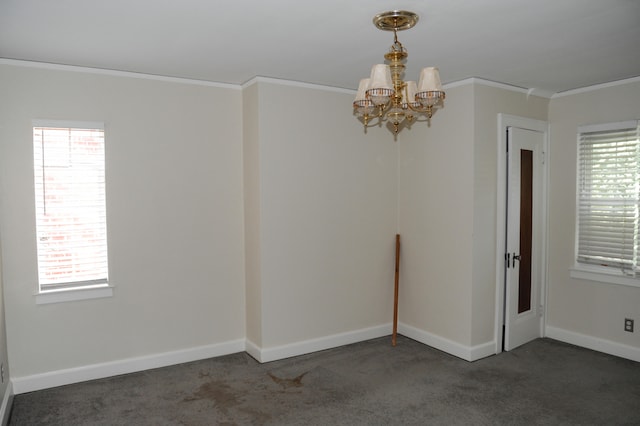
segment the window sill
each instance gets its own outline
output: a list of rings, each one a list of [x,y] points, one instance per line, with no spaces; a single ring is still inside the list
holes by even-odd
[[[58,290],[54,290],[40,293],[35,295],[36,300],[36,304],[46,304],[67,302],[100,298],[113,297],[113,286],[98,286],[100,287],[95,287],[76,289]]]
[[[570,269],[570,276],[574,278],[598,282],[629,286],[634,287],[640,287],[640,279],[626,276],[625,275],[613,273],[608,271],[596,270],[590,270],[582,268],[574,268],[576,267]]]

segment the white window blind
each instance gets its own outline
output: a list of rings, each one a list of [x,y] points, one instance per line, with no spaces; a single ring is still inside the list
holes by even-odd
[[[578,213],[577,262],[602,267],[611,268],[621,272],[625,275],[635,276],[638,271],[640,180],[640,147],[638,121],[598,126],[586,126],[579,129],[578,144]]]
[[[67,123],[34,123],[33,131],[34,151],[34,168],[36,207],[37,255],[40,292],[52,290],[107,286],[108,272],[105,187],[105,150],[103,126],[99,123],[78,123],[72,126]]]

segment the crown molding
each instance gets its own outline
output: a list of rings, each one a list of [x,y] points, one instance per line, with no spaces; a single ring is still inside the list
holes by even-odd
[[[332,86],[288,80],[274,78],[261,76],[256,76],[241,85],[242,89],[244,89],[258,83],[266,83],[287,86],[294,87],[298,87],[319,90],[327,91],[352,95],[356,93],[356,90]]]
[[[538,89],[527,89],[515,86],[474,77],[449,83],[443,85],[444,90],[473,84],[493,87],[525,94],[548,98],[554,93]],[[241,85],[243,89],[260,82],[288,86],[300,87],[349,94],[355,94],[356,90],[324,85],[287,80],[260,76],[256,76]]]
[[[444,88],[447,89],[469,85],[475,84],[477,85],[481,85],[513,91],[520,93],[527,93],[527,89],[507,84],[484,79],[476,77],[472,77],[452,82],[443,85]]]
[[[589,92],[601,89],[614,87],[622,85],[640,82],[640,76],[619,80],[614,81],[586,87],[575,89],[557,93],[553,95],[553,99]]]
[[[518,93],[525,94],[528,96],[535,96],[550,99],[555,93],[546,90],[533,88],[528,89],[508,84],[497,82],[476,77],[471,77],[469,78],[445,84],[443,88],[448,89],[472,84],[479,85],[507,90]]]
[[[0,58],[0,65],[7,65],[32,68],[85,73],[112,76],[133,78],[158,81],[183,84],[206,86],[237,90],[242,89],[239,85],[201,80],[157,75],[133,72],[69,65],[40,62]]]
[[[527,90],[527,96],[535,96],[550,99],[555,95],[555,92],[550,91],[548,90],[535,88],[531,88]]]
[[[238,90],[243,90],[252,85],[260,82],[294,87],[298,87],[347,94],[355,94],[357,90],[332,86],[260,76],[256,76],[241,84],[235,84],[184,78],[115,70],[50,63],[4,58],[0,58],[0,65],[6,65],[64,71],[133,78],[183,84],[187,84]],[[472,77],[448,83],[442,86],[446,89],[450,89],[473,84],[486,86],[549,99],[554,99],[621,85],[640,82],[640,76],[556,93],[547,90],[534,88],[529,89],[476,77]]]

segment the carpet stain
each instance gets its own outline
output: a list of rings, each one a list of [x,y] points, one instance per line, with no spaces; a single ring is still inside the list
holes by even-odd
[[[308,371],[294,378],[281,378],[276,376],[269,372],[268,374],[271,379],[276,383],[280,385],[284,389],[295,387],[299,387],[303,386],[302,380],[305,375],[308,374]]]
[[[220,410],[224,414],[228,413],[228,410],[241,404],[240,395],[231,388],[226,382],[213,380],[203,384],[190,396],[184,397],[183,402],[187,402],[203,400],[209,400],[215,403],[216,408]]]

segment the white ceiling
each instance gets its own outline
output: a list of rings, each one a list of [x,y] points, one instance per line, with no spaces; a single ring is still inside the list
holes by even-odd
[[[373,15],[388,10],[399,9],[417,12],[421,18],[415,28],[398,33],[409,54],[405,79],[417,79],[421,67],[438,65],[443,83],[477,77],[520,87],[554,93],[632,77],[640,76],[640,0],[344,0],[124,0],[0,0],[0,57],[5,58],[117,70],[236,84],[241,84],[256,76],[260,76],[355,89],[360,78],[368,76],[372,64],[381,62],[393,40],[392,32],[378,30],[372,23]]]

